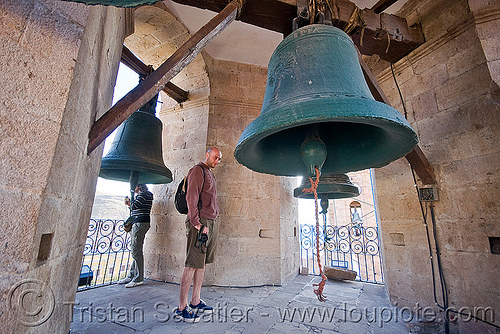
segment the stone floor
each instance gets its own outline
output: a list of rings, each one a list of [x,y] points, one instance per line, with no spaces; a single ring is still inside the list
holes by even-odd
[[[130,333],[346,333],[360,334],[369,333],[408,333],[405,321],[401,319],[399,310],[390,304],[383,286],[359,282],[340,282],[328,281],[325,286],[324,293],[329,300],[320,303],[313,292],[313,284],[321,279],[316,276],[298,276],[282,286],[247,287],[243,288],[208,286],[202,288],[202,299],[214,308],[212,315],[202,315],[199,323],[183,323],[173,318],[172,310],[178,304],[179,285],[150,280],[146,280],[144,285],[129,289],[121,285],[111,285],[88,290],[77,293],[70,334],[109,333],[125,334]]]

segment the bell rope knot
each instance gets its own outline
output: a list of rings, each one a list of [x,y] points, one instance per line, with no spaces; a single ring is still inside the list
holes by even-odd
[[[310,176],[309,178],[311,185],[311,187],[309,188],[304,188],[303,191],[305,193],[313,193],[315,196],[315,200],[317,200],[317,189],[319,182],[319,180],[320,172],[318,167],[315,167],[316,174],[316,178],[315,182]]]
[[[328,299],[325,298],[327,297],[323,295],[323,291],[326,281],[327,277],[326,276],[322,274],[321,276],[322,278],[321,282],[317,284],[313,284],[313,286],[317,286],[318,288],[314,290],[314,292],[317,296],[319,301],[324,302]]]
[[[320,176],[320,171],[318,167],[315,168],[316,174],[316,180],[313,180],[310,176],[311,188],[304,188],[302,192],[309,193],[314,193],[315,207],[316,231],[316,249],[317,261],[321,277],[322,277],[322,281],[317,284],[313,285],[319,287],[313,291],[317,296],[319,301],[324,302],[326,301],[326,296],[323,295],[323,291],[326,281],[326,277],[323,273],[323,269],[321,263],[319,247],[319,227],[318,204],[318,200],[317,187],[319,182]]]

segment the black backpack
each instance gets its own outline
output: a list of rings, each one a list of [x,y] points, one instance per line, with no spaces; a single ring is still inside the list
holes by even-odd
[[[187,214],[188,212],[188,208],[186,199],[187,183],[187,175],[179,184],[177,190],[175,194],[174,203],[176,208],[179,213],[183,214]],[[201,167],[203,172],[203,181],[202,190],[204,185],[205,179],[205,172],[204,168],[200,165],[195,165]],[[198,207],[200,210],[201,206],[201,192],[200,194],[200,198],[198,203]]]

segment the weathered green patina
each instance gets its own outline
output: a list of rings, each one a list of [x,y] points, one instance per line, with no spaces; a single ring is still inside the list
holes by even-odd
[[[271,57],[268,67],[268,79],[261,114],[244,130],[233,154],[238,162],[257,172],[287,176],[312,175],[311,166],[305,166],[301,152],[301,147],[312,130],[326,147],[326,159],[321,169],[322,174],[336,174],[376,167],[381,167],[405,155],[413,149],[418,142],[416,134],[404,117],[395,109],[386,104],[374,100],[363,76],[356,49],[350,37],[338,28],[325,25],[309,25],[296,30],[281,42]],[[321,157],[316,158],[310,155],[315,153],[309,150],[306,161],[321,161]],[[320,144],[312,148],[320,155],[325,154]]]
[[[172,181],[172,173],[164,164],[162,150],[162,141],[161,137],[162,129],[162,123],[155,115],[155,109],[157,101],[157,95],[154,99],[134,113],[124,122],[118,128],[110,149],[106,156],[102,159],[100,172],[99,176],[103,178],[125,182],[148,184],[164,184]],[[132,181],[132,174],[136,180]]]

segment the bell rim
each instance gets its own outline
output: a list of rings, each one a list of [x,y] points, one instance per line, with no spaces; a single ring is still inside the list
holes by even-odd
[[[359,196],[361,192],[357,186],[353,184],[340,183],[332,184],[324,185],[326,184],[321,185],[321,179],[317,189],[318,197],[319,198],[326,195],[328,199],[339,199],[346,198],[355,197]],[[294,197],[301,199],[314,199],[314,194],[310,193],[305,193],[302,191],[303,187],[298,187],[294,189]]]
[[[127,161],[127,164],[132,168],[123,168],[123,161],[114,161],[103,161],[101,164],[101,168],[99,173],[99,177],[111,180],[126,182],[129,182],[129,178],[124,176],[113,176],[118,174],[129,175],[131,171],[136,171],[143,174],[154,174],[159,180],[145,180],[139,176],[140,183],[153,184],[166,184],[172,182],[173,180],[172,172],[165,166],[139,161]]]
[[[308,100],[290,101],[286,104],[263,110],[260,115],[249,124],[242,133],[234,151],[234,156],[238,162],[257,172],[281,176],[290,176],[307,175],[304,164],[304,172],[297,174],[271,168],[264,168],[252,159],[247,159],[243,157],[245,151],[256,145],[261,140],[280,131],[315,123],[352,123],[370,125],[381,129],[394,140],[398,138],[405,138],[406,142],[397,152],[393,152],[384,162],[365,166],[326,170],[330,173],[342,173],[372,168],[378,168],[386,165],[404,156],[412,150],[418,143],[417,135],[407,120],[397,110],[386,104],[370,99],[345,96],[337,101],[323,97]],[[319,104],[325,106],[332,112],[320,115],[315,114]],[[345,107],[346,102],[349,102],[349,108]],[[387,144],[392,139],[386,139]],[[357,104],[358,108],[352,108]]]

